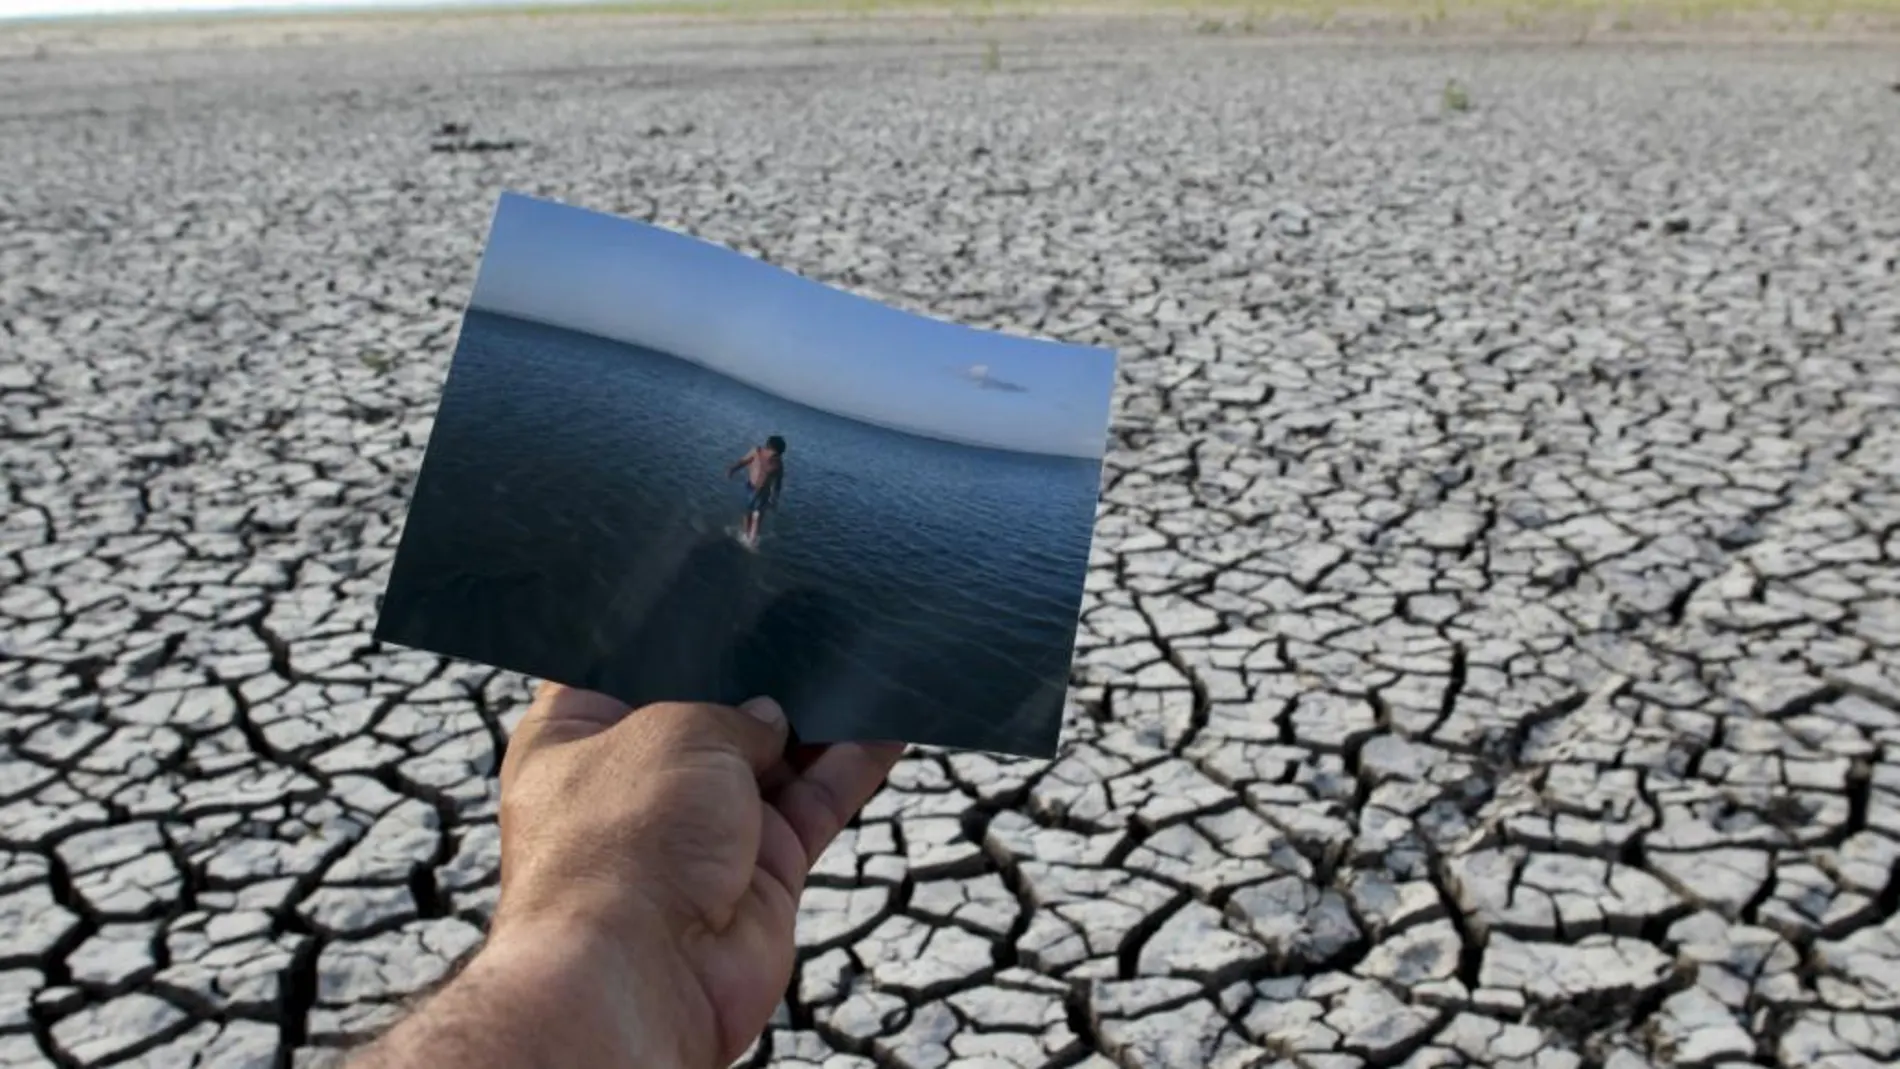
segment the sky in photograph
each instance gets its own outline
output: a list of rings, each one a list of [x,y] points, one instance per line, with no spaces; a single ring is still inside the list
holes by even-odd
[[[1113,375],[1113,356],[1106,351],[1002,335],[916,316],[806,279],[717,245],[624,218],[508,193],[499,204],[471,302],[474,307],[621,340],[672,354],[795,402],[893,429],[998,449],[1094,458],[1102,454]]]

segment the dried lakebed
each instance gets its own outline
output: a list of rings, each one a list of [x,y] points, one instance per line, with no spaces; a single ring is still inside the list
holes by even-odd
[[[650,27],[470,20],[424,48],[424,21],[237,52],[206,38],[0,50],[0,636],[0,1066],[312,1065],[381,1025],[476,943],[495,888],[494,755],[528,694],[520,678],[366,643],[494,195],[505,186],[655,219],[916,310],[1119,349],[1123,375],[1062,758],[1051,764],[918,752],[825,859],[803,911],[799,974],[751,1064],[915,1067],[1859,1067],[1900,1060],[1900,273],[1900,106],[1892,51],[1304,45],[1111,22]]]

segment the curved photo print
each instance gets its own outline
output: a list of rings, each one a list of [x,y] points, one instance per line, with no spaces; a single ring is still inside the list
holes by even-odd
[[[1094,522],[1115,369],[1113,352],[986,332],[905,312],[822,285],[708,242],[607,214],[508,193],[499,202],[377,622],[376,637],[609,694],[635,706],[666,700],[736,703],[760,694],[780,701],[800,742],[888,740],[1045,758],[1056,751]]]

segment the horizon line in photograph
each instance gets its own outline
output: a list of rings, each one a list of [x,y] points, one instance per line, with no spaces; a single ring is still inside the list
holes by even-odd
[[[1100,461],[1100,455],[1052,453],[998,447],[983,442],[921,432],[914,429],[883,423],[857,416],[843,414],[821,406],[811,405],[765,390],[778,401],[884,431],[908,435],[956,446],[1068,460]],[[700,363],[666,351],[525,316],[476,307],[471,304],[468,311],[530,325],[573,333],[608,343],[679,361],[683,364],[718,374],[742,386],[759,389],[752,384]],[[1014,384],[991,381],[985,384],[984,388],[1014,391],[1022,389]]]
[[[1105,454],[1116,354],[1107,349],[985,331],[901,310],[813,280],[715,243],[628,218],[507,191],[498,200],[469,307],[663,353],[806,407],[885,429],[974,447],[1097,460]]]

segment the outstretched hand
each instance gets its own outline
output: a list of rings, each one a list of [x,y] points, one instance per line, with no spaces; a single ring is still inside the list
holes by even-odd
[[[637,1064],[655,1069],[724,1069],[762,1032],[792,976],[796,907],[811,865],[877,788],[902,752],[901,744],[836,744],[786,759],[788,727],[776,703],[758,698],[740,708],[664,703],[634,711],[606,696],[550,684],[543,687],[513,735],[502,769],[500,894],[488,944],[462,976],[471,988],[458,1008],[455,984],[441,994],[439,1017],[486,1016],[489,1035],[444,1050],[445,1039],[420,1050],[421,1037],[452,1030],[446,1022],[393,1032],[377,1053],[390,1065],[461,1063],[464,1069],[494,1065]],[[507,1014],[481,993],[510,993],[523,1041],[509,1043]]]

